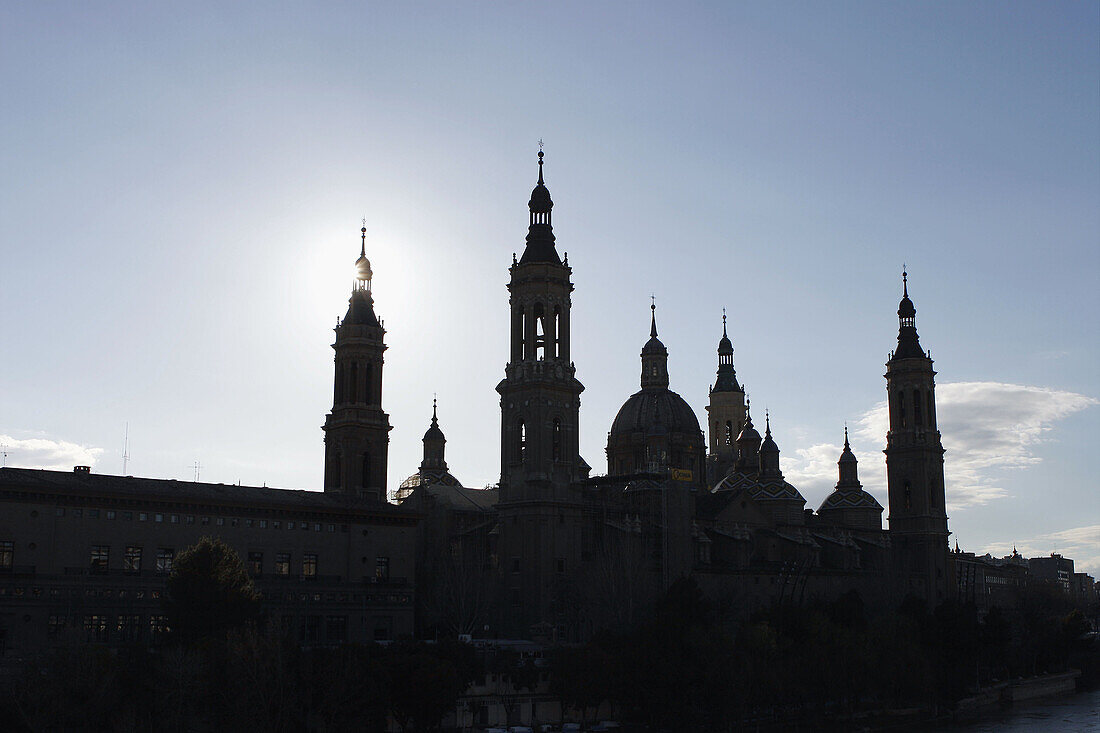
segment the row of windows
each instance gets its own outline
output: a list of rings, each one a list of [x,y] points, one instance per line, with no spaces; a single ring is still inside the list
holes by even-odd
[[[83,630],[85,640],[92,642],[107,642],[112,640],[122,642],[139,641],[147,636],[153,640],[159,640],[168,630],[167,617],[163,615],[152,615],[146,618],[140,615],[120,615],[116,617],[94,614],[70,619],[63,615],[50,615],[47,620],[47,636],[52,639],[57,639],[64,633],[65,629],[78,624]]]
[[[50,615],[47,619],[47,636],[51,639],[60,639],[68,628],[81,628],[85,641],[102,643],[115,642],[135,642],[145,640],[160,641],[170,629],[165,615],[151,615],[147,617],[135,614],[129,614],[114,616],[98,614],[70,617],[63,615]],[[301,623],[297,624],[299,640],[303,642],[318,642],[322,640],[321,634],[323,618],[324,640],[328,642],[345,642],[348,635],[348,617],[344,615],[308,615],[301,618]],[[387,640],[393,637],[393,617],[380,616],[370,619],[374,640]],[[282,621],[285,628],[290,629],[295,625],[293,617],[283,616]]]
[[[109,567],[110,555],[110,545],[91,545],[89,555],[89,568],[94,573],[106,573]],[[127,545],[123,554],[123,568],[125,572],[137,573],[142,570],[143,546]],[[167,574],[171,572],[175,552],[174,548],[162,548],[157,548],[155,562],[155,571],[160,574]]]
[[[161,599],[162,591],[158,589],[145,590],[141,589],[89,588],[69,588],[68,597],[73,598],[79,598],[82,594],[85,598],[130,600]],[[38,586],[34,586],[29,589],[22,586],[11,587],[7,586],[0,586],[0,598],[11,597],[18,599],[27,597],[36,599],[45,596],[47,591],[50,598],[58,598],[62,597],[64,589],[56,587],[45,588]]]
[[[140,522],[152,521],[156,523],[162,523],[209,526],[211,522],[211,516],[182,515],[153,512],[141,512],[105,510],[90,508],[85,511],[88,518],[98,518],[102,516],[109,520],[133,521],[135,513]],[[333,523],[325,523],[302,521],[291,521],[228,517],[213,517],[214,525],[220,527],[227,525],[233,527],[282,529],[284,525],[287,530],[296,530],[335,533],[337,525]],[[84,508],[69,508],[69,516],[80,518],[86,515]],[[55,507],[55,516],[59,517],[66,516],[66,507]],[[349,532],[347,524],[340,524],[340,532]]]
[[[111,545],[98,544],[89,546],[89,568],[92,573],[106,573],[110,566]],[[134,573],[141,573],[144,553],[143,547],[138,545],[127,545],[123,551],[123,572]],[[158,574],[167,574],[171,572],[175,552],[174,548],[161,547],[156,550],[155,569]],[[301,576],[308,578],[316,577],[318,573],[318,556],[314,553],[304,553],[301,562]],[[0,541],[0,569],[11,569],[14,564],[14,541]],[[275,575],[289,576],[291,569],[291,552],[275,553],[273,570]],[[248,571],[254,575],[262,575],[264,570],[264,553],[260,551],[248,551]],[[381,581],[390,580],[390,557],[376,557],[375,578]]]
[[[408,604],[411,599],[411,595],[398,593],[384,594],[369,594],[338,592],[317,593],[289,592],[285,594],[265,594],[265,599],[274,602],[281,600],[287,602],[311,602],[391,603]],[[160,601],[163,592],[158,589],[84,588],[69,588],[68,596],[72,599],[83,597],[89,599],[136,601],[149,600]],[[27,587],[21,586],[14,587],[0,586],[0,598],[35,599],[46,597],[57,599],[63,597],[64,589],[56,587],[44,588],[40,586]]]

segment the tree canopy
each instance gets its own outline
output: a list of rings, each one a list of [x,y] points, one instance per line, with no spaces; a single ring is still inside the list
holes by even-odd
[[[164,606],[172,632],[185,642],[204,638],[222,638],[227,630],[245,626],[258,617],[261,597],[237,552],[219,539],[204,536],[197,544],[184,550],[176,557],[167,583]]]

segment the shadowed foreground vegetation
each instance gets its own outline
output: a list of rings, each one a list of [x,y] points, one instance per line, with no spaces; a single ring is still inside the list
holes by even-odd
[[[516,690],[512,703],[535,690],[541,673],[549,674],[549,693],[589,721],[602,702],[612,704],[616,718],[648,730],[732,731],[744,725],[843,729],[852,716],[877,710],[907,708],[941,711],[990,682],[1078,667],[1095,681],[1100,671],[1085,617],[1052,585],[1028,587],[1011,614],[994,609],[981,620],[973,607],[948,602],[931,613],[913,599],[891,613],[871,616],[855,592],[830,603],[772,609],[744,621],[731,620],[690,579],[677,581],[644,621],[626,634],[601,634],[586,645],[549,650],[547,667],[538,667],[513,652],[481,653],[470,644],[401,641],[388,645],[347,645],[336,648],[305,648],[259,615],[259,598],[237,555],[220,543],[206,539],[179,556],[168,583],[165,606],[174,633],[158,648],[82,645],[59,648],[9,674],[0,703],[5,729],[31,731],[382,731],[389,717],[404,731],[436,731],[468,685],[488,671],[509,676]]]

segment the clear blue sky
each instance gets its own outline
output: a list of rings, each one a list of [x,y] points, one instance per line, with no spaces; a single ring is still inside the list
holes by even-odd
[[[952,530],[968,550],[1062,552],[1100,572],[1100,511],[1094,455],[1100,424],[1100,295],[1100,7],[1095,3],[355,3],[314,5],[258,3],[8,3],[0,7],[0,169],[0,328],[0,433],[9,465],[64,466],[89,461],[101,472],[121,472],[124,426],[129,423],[132,474],[189,479],[198,460],[203,480],[317,488],[323,471],[321,424],[331,401],[331,327],[346,307],[361,217],[367,217],[377,308],[389,329],[384,404],[391,416],[390,489],[416,469],[435,391],[453,472],[469,486],[497,480],[500,381],[507,352],[507,266],[523,245],[538,139],[544,139],[556,234],[575,271],[574,356],[582,383],[582,453],[601,472],[607,430],[620,404],[637,388],[638,352],[647,337],[649,294],[654,293],[675,389],[703,416],[725,306],[739,374],[758,408],[769,407],[787,475],[816,508],[833,482],[844,421],[853,426],[863,481],[885,502],[879,414],[885,359],[895,340],[900,265],[908,263],[922,341],[937,361]]]

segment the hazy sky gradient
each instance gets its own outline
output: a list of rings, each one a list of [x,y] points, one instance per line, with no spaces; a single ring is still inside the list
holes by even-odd
[[[507,355],[507,267],[523,246],[538,138],[544,138],[558,244],[574,268],[573,353],[582,383],[581,453],[603,473],[606,432],[619,406],[636,388],[652,292],[675,388],[703,418],[725,306],[739,375],[760,412],[769,407],[785,470],[815,508],[832,485],[845,420],[856,429],[862,479],[884,502],[883,362],[896,341],[900,265],[907,261],[922,343],[937,361],[953,533],[966,550],[1002,549],[1015,541],[1037,554],[1066,549],[1100,572],[1100,515],[1094,454],[1100,426],[1100,295],[1100,7],[1095,3],[763,3],[585,4],[478,3],[210,4],[9,3],[0,7],[0,168],[0,317],[6,358],[0,360],[0,435],[11,465],[94,463],[97,472],[120,473],[125,423],[129,423],[132,474],[190,479],[199,460],[203,480],[317,488],[323,467],[321,424],[331,402],[333,324],[346,308],[361,217],[366,217],[377,309],[389,329],[384,404],[391,417],[390,490],[416,469],[435,391],[453,472],[468,486],[494,482],[499,475],[499,382]]]

